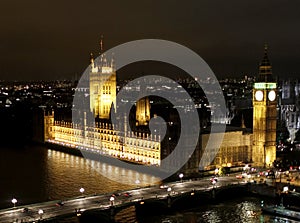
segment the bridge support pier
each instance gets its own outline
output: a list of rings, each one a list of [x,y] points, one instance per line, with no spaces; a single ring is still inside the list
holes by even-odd
[[[112,223],[115,222],[115,208],[116,207],[112,206],[110,208],[110,220]]]
[[[168,195],[167,200],[167,207],[170,208],[171,208],[171,197],[172,196]]]
[[[214,200],[216,197],[216,189],[214,187],[211,192],[212,194],[212,199]]]

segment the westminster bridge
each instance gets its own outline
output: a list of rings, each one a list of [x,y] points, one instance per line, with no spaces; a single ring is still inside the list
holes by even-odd
[[[230,176],[219,177],[216,181],[208,177],[194,180],[172,182],[161,185],[152,186],[123,191],[118,191],[111,193],[101,194],[85,195],[60,201],[53,201],[28,205],[22,206],[17,206],[12,208],[0,210],[0,223],[25,222],[50,222],[55,219],[76,216],[80,217],[82,221],[89,216],[97,217],[101,216],[102,220],[107,219],[107,222],[113,222],[114,216],[120,211],[130,206],[135,206],[136,211],[142,212],[150,208],[153,210],[163,210],[180,208],[189,204],[196,204],[200,205],[225,195],[236,194],[238,191],[245,192],[249,190],[247,181],[243,179],[238,179],[234,175]]]

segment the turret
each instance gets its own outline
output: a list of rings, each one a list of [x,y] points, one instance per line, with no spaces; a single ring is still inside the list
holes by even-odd
[[[54,111],[49,112],[45,111],[44,112],[44,142],[46,142],[50,140],[54,139],[53,130],[54,124]]]

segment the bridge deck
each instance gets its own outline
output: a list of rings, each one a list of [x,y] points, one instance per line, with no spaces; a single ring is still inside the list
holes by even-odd
[[[209,178],[205,178],[191,181],[176,182],[168,183],[162,188],[159,186],[155,186],[124,191],[120,192],[114,196],[114,201],[110,201],[111,193],[77,197],[65,200],[61,206],[57,205],[58,201],[54,201],[34,204],[23,206],[0,210],[0,223],[23,222],[33,222],[42,219],[49,219],[70,216],[75,216],[76,214],[75,210],[82,212],[82,211],[95,209],[104,210],[109,209],[112,205],[116,208],[121,208],[136,204],[138,202],[154,199],[165,199],[169,196],[174,197],[187,193],[191,193],[191,191],[203,192],[212,190],[213,188],[220,189],[230,185],[244,185],[247,183],[243,180],[237,179],[234,176],[220,177],[217,183],[213,186]],[[43,214],[39,214],[39,210],[43,210]],[[167,191],[167,188],[171,188],[171,191]]]

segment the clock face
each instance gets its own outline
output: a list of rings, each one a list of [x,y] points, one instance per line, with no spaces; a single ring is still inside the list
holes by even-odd
[[[263,99],[263,92],[261,91],[256,91],[255,94],[255,99],[258,101],[262,101]]]
[[[276,92],[273,90],[268,93],[268,98],[270,101],[274,101],[276,98]]]

